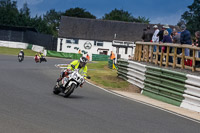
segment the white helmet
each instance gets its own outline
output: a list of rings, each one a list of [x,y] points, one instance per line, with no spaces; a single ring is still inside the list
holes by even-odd
[[[80,59],[80,63],[83,68],[87,63],[87,61],[88,61],[86,57],[81,57]]]

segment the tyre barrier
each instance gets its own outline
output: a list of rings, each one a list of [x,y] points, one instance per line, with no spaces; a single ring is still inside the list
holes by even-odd
[[[200,112],[200,77],[170,70],[144,65],[137,62],[132,61],[123,59],[119,59],[118,62],[118,77],[119,77],[126,80],[132,84],[136,85],[142,89],[141,93],[147,96],[161,101],[181,107]]]

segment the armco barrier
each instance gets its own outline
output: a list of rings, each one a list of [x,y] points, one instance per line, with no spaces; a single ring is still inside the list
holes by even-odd
[[[178,106],[199,112],[200,112],[200,77],[199,77],[192,75],[187,75],[187,74],[169,70],[161,68],[153,67],[144,65],[133,61],[121,59],[119,60],[118,61],[118,76],[139,87],[142,89],[141,93],[152,98],[172,104]]]
[[[181,107],[185,108],[194,110],[198,112],[200,112],[200,77],[199,77],[193,75],[187,74],[186,76],[187,78],[185,86],[187,89],[185,90],[185,94],[183,95],[185,99],[183,101],[181,105]]]
[[[79,58],[83,55],[81,54],[69,53],[59,52],[47,50],[47,56],[54,57],[64,58],[73,59],[81,59]]]
[[[120,59],[116,62],[118,62],[118,76],[122,78],[127,80],[129,82],[141,88],[142,90],[144,87],[144,81],[145,77],[144,76],[145,66],[135,62],[131,62],[127,60]]]

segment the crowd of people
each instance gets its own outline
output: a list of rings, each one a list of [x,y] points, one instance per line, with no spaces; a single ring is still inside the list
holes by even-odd
[[[182,44],[186,44],[198,47],[200,47],[200,31],[196,31],[195,34],[195,39],[192,40],[191,34],[190,31],[187,30],[185,25],[184,24],[180,26],[180,32],[179,29],[173,28],[173,29],[168,26],[170,25],[164,25],[160,30],[157,25],[155,25],[152,27],[154,30],[154,32],[151,31],[151,27],[149,26],[147,26],[147,28],[143,30],[142,40],[145,42],[164,43],[171,43]],[[185,56],[192,56],[192,52],[194,52],[187,48],[185,48]],[[161,50],[164,52],[166,52],[166,47],[164,46],[159,48],[159,52],[161,52]],[[196,51],[195,56],[199,58],[200,58],[200,51]],[[180,48],[177,49],[177,54],[179,54],[179,56],[182,52],[182,49]],[[196,67],[200,67],[200,62],[198,61],[196,61]],[[187,65],[192,65],[192,63],[189,64],[187,63],[188,61],[193,62],[190,60],[186,60],[185,63]],[[173,60],[171,56],[169,58],[169,62],[173,62]],[[173,52],[173,47],[170,47],[170,53]],[[178,58],[178,64],[180,64],[181,60],[182,59]],[[154,52],[156,52],[156,46],[154,46],[153,49]],[[145,48],[144,49],[145,51]],[[160,56],[159,57],[160,59]]]

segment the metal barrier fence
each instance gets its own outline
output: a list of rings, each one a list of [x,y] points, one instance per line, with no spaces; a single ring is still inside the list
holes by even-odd
[[[183,73],[178,72],[156,67],[147,66],[133,61],[120,59],[119,61],[118,59],[118,77],[122,78],[135,85],[141,88],[142,89],[141,93],[152,98],[172,104],[178,106],[199,112],[200,112],[200,77]]]

